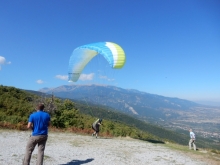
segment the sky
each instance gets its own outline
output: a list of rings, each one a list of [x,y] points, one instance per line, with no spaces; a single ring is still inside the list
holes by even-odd
[[[220,1],[218,0],[140,0],[133,1],[129,0],[124,1],[114,0],[41,0],[34,1],[24,0],[9,1],[7,0],[0,0],[0,84],[6,86],[13,86],[17,88],[33,90],[37,90],[47,87],[52,88],[64,85],[79,84],[92,84],[96,83],[113,85],[127,89],[135,89],[148,93],[206,103],[212,105],[220,105]],[[99,57],[90,62],[83,71],[79,80],[75,83],[69,83],[67,80],[69,59],[74,49],[82,45],[98,42],[106,42],[104,41],[114,42],[122,47],[126,55],[126,62],[123,68],[115,70],[111,68],[106,67],[106,61]],[[95,61],[100,58],[99,62]]]

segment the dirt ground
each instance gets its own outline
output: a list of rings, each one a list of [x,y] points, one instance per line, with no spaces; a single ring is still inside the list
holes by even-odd
[[[200,152],[197,154],[192,154],[193,152],[186,152],[181,151],[171,148],[165,144],[159,144],[142,141],[129,138],[107,138],[101,137],[97,138],[97,139],[91,136],[80,135],[71,133],[64,133],[50,132],[45,151],[44,165],[79,165],[83,164],[94,165],[132,165],[136,164],[141,165],[207,165],[215,165],[219,164],[218,159],[212,160],[212,157],[208,157],[208,153],[204,153]],[[30,131],[22,131],[0,130],[0,165],[14,165],[21,164],[25,153],[25,149],[27,141],[30,135]],[[37,146],[32,154],[31,165],[36,164],[37,152]]]

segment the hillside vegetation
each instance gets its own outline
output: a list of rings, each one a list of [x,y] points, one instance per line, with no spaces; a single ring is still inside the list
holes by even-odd
[[[75,103],[67,99],[62,99],[50,97],[41,97],[37,95],[12,87],[0,86],[0,123],[1,127],[18,129],[25,130],[29,115],[34,112],[36,107],[37,103],[42,102],[45,104],[45,109],[51,116],[52,129],[70,130],[75,131],[87,133],[92,133],[91,125],[97,118],[87,114],[83,114],[83,108],[87,106],[81,106],[82,111],[77,107]],[[103,126],[101,128],[101,136],[129,136],[134,138],[149,139],[160,141],[162,141],[162,139],[149,133],[145,132],[144,133],[138,129],[134,127],[130,127],[123,123],[118,123],[107,119],[103,116],[101,116],[104,120]]]
[[[102,109],[106,109],[106,107],[110,107],[116,111],[126,114],[152,124],[157,125],[161,128],[169,129],[173,131],[182,133],[186,135],[188,140],[189,133],[188,131],[191,127],[195,132],[197,137],[200,137],[196,140],[201,140],[200,136],[207,139],[211,142],[210,143],[217,147],[220,147],[220,144],[216,144],[219,140],[220,133],[219,132],[220,123],[219,119],[220,113],[220,107],[212,107],[204,105],[200,105],[196,103],[191,101],[173,97],[166,97],[161,95],[151,94],[146,92],[140,91],[133,89],[126,89],[115,86],[104,85],[96,84],[88,84],[82,85],[71,84],[67,85],[64,85],[53,88],[44,88],[39,90],[38,94],[42,95],[43,94],[52,94],[58,97],[65,99],[72,99],[75,103],[84,101],[83,105],[91,104],[100,106],[101,105],[103,106]],[[92,115],[91,111],[85,112],[88,113]],[[182,141],[182,137],[178,140]],[[94,116],[96,115],[94,112]]]
[[[126,114],[117,112],[108,107],[93,105],[92,105],[85,102],[84,103],[80,103],[76,102],[76,107],[77,107],[85,114],[97,115],[103,118],[107,119],[116,123],[124,123],[128,126],[132,128],[136,128],[142,132],[146,132],[152,134],[157,137],[161,137],[160,138],[163,142],[168,141],[177,143],[183,145],[188,145],[189,137],[190,136],[187,136],[185,132],[183,133],[178,133],[174,131],[170,130],[151,124],[135,118]],[[213,143],[213,141],[211,140],[200,137],[197,137],[196,143],[199,148],[212,148],[220,150],[220,147],[218,143]],[[154,142],[154,140],[150,139],[152,140],[147,140]],[[87,106],[84,105],[88,104]]]
[[[129,136],[133,138],[150,141],[156,143],[163,143],[168,141],[184,145],[187,145],[189,138],[185,135],[181,134],[161,128],[139,120],[127,115],[117,112],[105,107],[101,106],[93,105],[81,102],[76,102],[66,99],[61,99],[59,98],[40,96],[39,92],[34,94],[23,90],[12,87],[2,86],[1,84],[0,89],[0,126],[4,128],[11,128],[16,129],[25,130],[28,118],[31,113],[35,112],[35,108],[38,102],[43,102],[45,105],[45,109],[51,116],[52,127],[50,129],[52,130],[57,129],[62,131],[67,130],[82,133],[92,134],[91,124],[98,118],[102,118],[104,122],[103,123],[100,134],[102,136]],[[218,149],[215,145],[211,146],[209,142],[204,140],[197,140],[197,146],[204,148],[209,148]]]

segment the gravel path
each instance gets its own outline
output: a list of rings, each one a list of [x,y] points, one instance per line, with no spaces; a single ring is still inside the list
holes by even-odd
[[[97,139],[91,136],[87,136],[79,135],[71,133],[62,133],[50,132],[45,151],[44,165],[80,165],[84,164],[93,165],[207,165],[207,163],[198,160],[194,160],[182,153],[174,150],[169,149],[161,144],[155,144],[143,141],[126,138],[113,138],[113,139],[101,137]],[[29,137],[30,133],[29,131],[22,131],[0,130],[0,165],[21,165],[24,156],[26,144]],[[37,147],[36,147],[32,155],[31,165],[36,165]]]

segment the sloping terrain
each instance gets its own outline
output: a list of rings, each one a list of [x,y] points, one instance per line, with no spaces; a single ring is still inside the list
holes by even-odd
[[[124,89],[113,86],[93,85],[66,85],[55,88],[44,88],[39,91],[49,94],[53,94],[58,97],[68,98],[80,101],[83,101],[87,104],[96,104],[111,107],[115,110],[128,114],[145,121],[167,128],[178,131],[185,134],[188,134],[188,130],[191,126],[195,130],[196,134],[206,138],[212,139],[214,141],[219,141],[220,135],[219,131],[220,123],[220,107],[214,107],[202,105],[196,103],[191,101],[175,98],[166,97],[158,95],[152,94],[147,93],[132,89]]]

